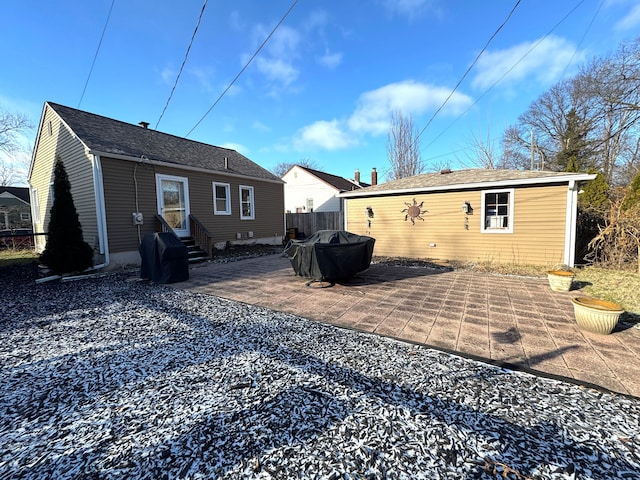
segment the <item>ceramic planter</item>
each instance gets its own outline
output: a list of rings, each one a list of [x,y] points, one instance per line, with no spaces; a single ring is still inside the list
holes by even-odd
[[[554,270],[547,272],[548,279],[550,287],[553,291],[562,291],[566,292],[570,291],[572,284],[573,280],[575,277],[575,273],[571,271],[559,270]]]
[[[624,311],[620,306],[614,303],[602,300],[585,297],[578,297],[572,299],[576,321],[580,328],[587,331],[598,334],[610,334],[617,324],[619,317]]]

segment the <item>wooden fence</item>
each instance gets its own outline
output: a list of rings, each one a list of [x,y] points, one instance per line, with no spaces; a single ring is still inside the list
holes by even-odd
[[[319,230],[340,230],[344,229],[344,217],[342,212],[315,212],[311,213],[286,213],[286,224],[288,235],[291,239],[291,229],[297,229],[298,237],[311,235]]]

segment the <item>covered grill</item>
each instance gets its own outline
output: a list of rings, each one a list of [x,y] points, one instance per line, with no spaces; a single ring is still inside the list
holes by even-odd
[[[303,240],[291,240],[285,248],[284,253],[289,259],[296,274],[305,277],[318,281],[343,279],[351,277],[360,272],[369,268],[374,248],[375,239],[371,237],[358,235],[346,231],[336,230],[321,230]]]

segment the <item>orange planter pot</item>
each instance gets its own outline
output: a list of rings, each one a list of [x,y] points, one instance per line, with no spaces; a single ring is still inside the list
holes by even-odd
[[[610,334],[618,323],[619,317],[624,311],[620,306],[614,303],[602,300],[585,297],[577,297],[572,299],[576,321],[580,328],[593,333],[600,334]]]

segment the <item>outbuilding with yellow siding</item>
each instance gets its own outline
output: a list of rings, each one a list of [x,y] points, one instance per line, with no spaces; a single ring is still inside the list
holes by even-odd
[[[345,203],[345,229],[353,233],[372,236],[376,239],[374,255],[380,256],[461,261],[538,265],[566,264],[573,267],[575,260],[577,201],[580,185],[593,179],[596,175],[562,172],[467,169],[463,170],[423,174],[377,185],[340,195]]]

